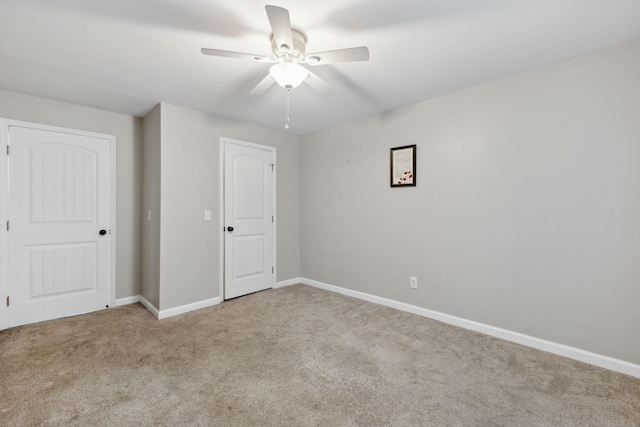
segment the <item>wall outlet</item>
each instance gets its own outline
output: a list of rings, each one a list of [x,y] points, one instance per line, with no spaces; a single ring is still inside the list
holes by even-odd
[[[410,287],[414,289],[417,289],[418,285],[417,277],[410,277]]]

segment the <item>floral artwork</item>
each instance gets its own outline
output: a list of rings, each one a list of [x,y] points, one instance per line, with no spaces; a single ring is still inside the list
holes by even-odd
[[[413,183],[413,173],[409,170],[407,170],[403,172],[403,173],[398,179],[397,183],[395,184],[404,185]]]
[[[392,148],[391,149],[391,187],[408,186],[416,186],[415,172],[416,166],[416,145]]]

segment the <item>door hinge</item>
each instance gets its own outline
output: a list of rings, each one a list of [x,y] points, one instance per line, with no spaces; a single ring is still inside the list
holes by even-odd
[[[274,221],[274,216],[272,216],[272,224]]]
[[[10,229],[10,221],[7,221],[6,226],[7,231],[11,230]]]
[[[271,165],[272,171],[274,171],[274,166],[276,165],[272,164]]]
[[[275,269],[273,266],[272,269],[272,275],[275,271]]]
[[[6,152],[7,150],[7,155],[10,155],[10,147],[11,146],[7,145],[7,149]]]
[[[11,297],[7,296],[6,301],[6,306],[8,307],[10,304],[10,298]]]

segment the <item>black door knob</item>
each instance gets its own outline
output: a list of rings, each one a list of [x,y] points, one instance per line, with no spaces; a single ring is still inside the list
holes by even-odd
[[[103,235],[107,234],[107,231],[103,229],[99,231],[100,236],[101,235]]]
[[[234,228],[233,226],[229,226],[228,228],[227,226],[227,231],[231,232],[235,229]]]

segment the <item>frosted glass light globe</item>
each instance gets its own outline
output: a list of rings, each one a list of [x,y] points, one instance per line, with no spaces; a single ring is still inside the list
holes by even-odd
[[[306,69],[297,63],[287,62],[282,62],[272,66],[270,70],[270,74],[277,84],[286,89],[292,89],[298,87],[309,75]]]

